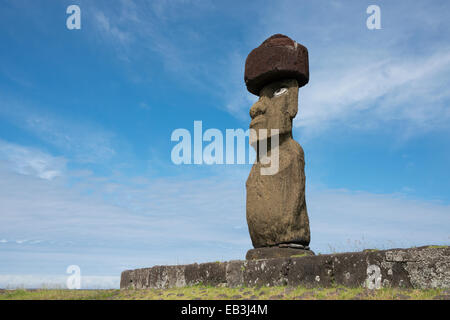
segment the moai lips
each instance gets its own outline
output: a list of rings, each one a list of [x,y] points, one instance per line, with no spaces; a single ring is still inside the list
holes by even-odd
[[[251,51],[246,60],[244,78],[248,91],[256,95],[260,95],[260,90],[268,83],[284,79],[296,79],[300,88],[309,82],[309,71],[308,52],[307,48],[286,36],[277,34],[270,37],[266,40],[258,47]]]
[[[259,148],[267,147],[267,154],[273,153],[275,147],[278,154],[278,170],[273,174],[263,174],[261,169],[267,165],[258,157],[252,168],[246,183],[247,196],[246,205],[247,222],[253,246],[259,250],[250,250],[246,256],[255,259],[270,256],[292,255],[292,248],[304,248],[299,250],[307,250],[310,240],[310,231],[305,196],[304,152],[301,146],[292,139],[292,121],[298,110],[298,89],[307,83],[309,78],[307,49],[284,35],[274,35],[263,42],[261,46],[252,51],[246,61],[245,78],[247,87],[249,91],[258,95],[259,99],[250,109],[251,122],[250,128],[256,130],[256,143],[251,144],[259,154]],[[273,130],[278,132],[278,147],[273,141]],[[267,135],[260,135],[259,130],[267,130]],[[270,246],[270,250],[260,251]]]

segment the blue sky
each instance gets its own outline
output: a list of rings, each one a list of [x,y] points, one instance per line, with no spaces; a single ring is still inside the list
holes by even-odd
[[[299,91],[299,113],[294,121],[294,137],[305,149],[307,185],[306,194],[312,233],[311,249],[318,253],[450,243],[450,42],[448,14],[450,7],[448,1],[181,1],[97,0],[93,1],[7,0],[0,2],[0,287],[29,286],[64,282],[68,265],[80,265],[85,287],[117,287],[121,270],[156,265],[242,259],[251,245],[245,218],[245,184],[251,165],[174,165],[171,161],[171,133],[179,127],[193,131],[193,122],[201,119],[204,129],[249,128],[249,108],[257,98],[246,91],[243,79],[245,59],[249,52],[272,34],[283,33],[309,48],[310,83]],[[66,8],[73,3],[81,7],[82,30],[66,29]],[[373,3],[381,6],[381,30],[366,29],[366,8]]]

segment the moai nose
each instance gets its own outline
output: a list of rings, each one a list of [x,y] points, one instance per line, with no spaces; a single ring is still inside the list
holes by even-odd
[[[250,109],[250,115],[252,119],[253,119],[259,115],[264,114],[266,110],[266,106],[262,99],[259,99],[258,101],[254,103],[252,107]]]

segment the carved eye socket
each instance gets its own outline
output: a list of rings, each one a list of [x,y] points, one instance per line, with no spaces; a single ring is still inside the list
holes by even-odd
[[[287,88],[283,88],[285,87],[281,88],[280,88],[275,91],[273,95],[275,97],[279,96],[287,92],[288,91]]]

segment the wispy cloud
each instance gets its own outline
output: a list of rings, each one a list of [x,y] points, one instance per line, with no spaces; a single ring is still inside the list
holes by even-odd
[[[243,68],[245,61],[244,53],[240,52],[241,43],[225,38],[218,42],[212,30],[198,30],[198,21],[194,25],[186,24],[182,21],[192,21],[196,18],[200,18],[207,20],[208,15],[224,11],[207,1],[154,1],[150,4],[140,1],[123,1],[119,6],[122,10],[111,10],[110,6],[98,5],[93,8],[94,16],[97,22],[94,26],[106,41],[117,50],[118,57],[124,60],[132,59],[146,66],[150,59],[154,59],[155,53],[158,58],[154,63],[161,63],[168,75],[181,84],[203,90],[205,96],[214,97],[218,101],[216,107],[227,111],[240,119],[248,119],[248,113],[242,113],[242,106],[248,107],[255,101],[254,96],[247,92],[243,80]],[[144,74],[152,71],[141,67],[139,79]],[[109,21],[114,21],[114,29],[111,25]],[[125,38],[124,34],[131,35]]]
[[[449,82],[446,78],[450,71],[450,50],[443,50],[428,57],[398,57],[390,58],[367,65],[360,65],[341,68],[330,66],[322,71],[317,72],[309,87],[302,90],[300,99],[301,113],[295,122],[295,126],[313,130],[321,130],[334,124],[351,126],[358,128],[376,127],[394,121],[402,121],[404,127],[411,126],[423,130],[436,129],[447,126],[450,118],[450,97]]]
[[[0,96],[0,115],[13,123],[18,127],[31,133],[42,141],[49,145],[57,148],[69,158],[78,162],[85,163],[96,163],[110,160],[116,153],[113,143],[115,136],[112,132],[101,128],[97,123],[96,125],[86,122],[76,121],[58,116],[50,112],[46,112],[43,108],[38,109],[36,105],[20,102]],[[28,165],[36,167],[42,164],[38,163]],[[19,155],[19,149],[16,149],[14,154]],[[25,150],[21,150],[23,155]]]
[[[249,121],[250,118],[249,113],[250,107],[257,101],[258,97],[248,92],[244,83],[244,73],[246,56],[237,51],[233,51],[230,55],[226,57],[226,62],[222,67],[222,75],[223,81],[219,81],[220,93],[221,91],[220,97],[224,104],[218,107],[220,107],[236,117],[244,121]]]
[[[89,174],[80,182],[67,184],[73,172],[69,171],[60,179],[40,179],[35,176],[19,174],[9,166],[0,163],[0,211],[0,239],[6,240],[1,243],[7,264],[0,266],[0,272],[6,273],[10,265],[21,265],[20,270],[27,272],[25,266],[32,261],[44,272],[52,273],[71,264],[82,265],[86,272],[106,275],[119,274],[123,269],[149,266],[159,264],[189,263],[243,258],[245,253],[251,246],[245,218],[245,173],[237,166],[218,170],[221,174],[211,175],[206,179],[184,177],[152,179],[141,177],[128,178],[123,176],[101,177]],[[416,200],[400,194],[375,194],[342,190],[307,188],[307,199],[312,235],[311,249],[324,253],[333,250],[349,250],[348,241],[365,239],[359,246],[383,248],[388,247],[448,243],[450,235],[446,227],[450,222],[450,207],[442,203]]]
[[[435,244],[450,244],[450,233],[447,227],[450,223],[450,206],[443,203],[413,199],[403,194],[374,194],[369,192],[331,189],[318,189],[314,188],[307,191],[308,207],[312,231],[312,243],[319,251],[333,249],[338,251],[353,250],[349,245],[349,241],[353,244],[359,242],[358,250],[369,248],[387,249],[394,247],[405,247]]]
[[[132,35],[128,32],[120,30],[119,28],[114,25],[111,25],[110,20],[108,17],[106,17],[104,13],[100,11],[99,11],[95,13],[95,18],[98,24],[99,29],[104,33],[107,34],[115,40],[124,45],[125,45],[131,41]]]
[[[51,275],[47,274],[43,275],[35,274],[24,274],[20,275],[8,274],[0,275],[0,288],[12,289],[29,288],[63,289],[67,289],[67,280],[70,275],[55,274]],[[81,275],[81,289],[109,289],[113,288],[118,289],[120,284],[120,276],[97,276]]]
[[[300,89],[299,112],[293,124],[305,135],[321,134],[330,129],[344,128],[355,131],[366,130],[385,130],[388,125],[397,129],[399,136],[422,134],[427,131],[447,129],[450,117],[450,85],[448,75],[450,71],[450,52],[447,35],[442,35],[441,28],[448,28],[448,20],[444,13],[449,9],[448,3],[442,2],[432,7],[423,2],[410,3],[403,1],[381,5],[383,17],[383,29],[378,31],[368,31],[365,25],[367,5],[358,1],[349,2],[335,1],[329,6],[320,7],[312,3],[286,0],[268,5],[261,9],[255,23],[260,27],[247,33],[247,41],[252,41],[254,48],[273,33],[283,33],[308,46],[310,56],[310,81],[308,85]],[[239,84],[230,82],[226,84],[235,89],[235,95],[227,94],[225,98],[230,113],[243,117],[247,114],[251,104],[239,94],[244,86],[243,81]],[[243,70],[235,71],[241,82]],[[244,61],[249,51],[238,58]],[[412,15],[403,15],[405,7]]]
[[[66,169],[66,159],[59,157],[54,157],[35,148],[25,147],[4,141],[0,139],[0,161],[6,162],[6,165],[16,172],[22,174],[36,176],[43,179],[50,180],[63,175]]]
[[[66,119],[59,119],[55,116],[48,115],[44,117],[36,114],[29,114],[25,116],[24,128],[31,131],[42,140],[63,150],[73,154],[75,160],[82,162],[96,162],[108,160],[116,153],[112,145],[114,134],[109,132],[85,123],[68,122]]]

